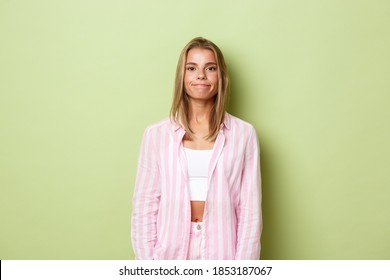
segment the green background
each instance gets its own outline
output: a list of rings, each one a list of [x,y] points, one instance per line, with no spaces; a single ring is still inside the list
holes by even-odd
[[[389,128],[390,74],[390,2],[386,0],[270,1],[195,1],[63,0],[8,1],[0,0],[0,259],[130,259],[134,257],[130,241],[131,201],[140,142],[146,126],[168,116],[172,94],[175,68],[181,50],[192,37],[203,36],[215,42],[224,52],[231,76],[232,88],[229,112],[251,123],[256,127],[260,140],[263,183],[263,203],[264,229],[262,239],[262,259],[390,259],[390,133]]]

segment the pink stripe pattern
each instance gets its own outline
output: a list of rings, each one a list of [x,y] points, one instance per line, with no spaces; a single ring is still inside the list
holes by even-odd
[[[259,144],[254,126],[227,113],[214,145],[208,173],[208,190],[203,220],[204,224],[204,236],[203,248],[205,259],[259,259],[260,253],[260,237],[262,230],[261,197],[261,185],[259,151]],[[188,254],[191,226],[191,215],[186,158],[182,142],[186,131],[180,126],[172,123],[170,119],[166,119],[160,122],[150,126],[145,131],[141,146],[134,192],[131,225],[131,237],[136,259],[146,260],[151,259],[186,259]]]

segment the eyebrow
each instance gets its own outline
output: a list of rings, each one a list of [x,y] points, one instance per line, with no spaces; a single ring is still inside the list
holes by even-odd
[[[215,62],[208,62],[204,65],[217,65],[217,63]],[[187,62],[186,65],[192,64],[193,65],[197,65],[197,63],[191,62]]]

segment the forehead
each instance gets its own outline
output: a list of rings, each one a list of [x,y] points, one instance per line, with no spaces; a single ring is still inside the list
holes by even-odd
[[[216,63],[216,59],[213,51],[208,49],[200,48],[193,48],[188,51],[186,59],[186,63]]]

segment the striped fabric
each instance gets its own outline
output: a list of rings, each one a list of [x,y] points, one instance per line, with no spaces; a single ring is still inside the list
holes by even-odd
[[[259,259],[260,247],[260,236],[262,228],[261,203],[261,185],[259,159],[259,146],[255,130],[253,126],[227,113],[214,145],[208,172],[208,191],[203,220],[205,239],[204,245],[205,259]],[[191,211],[188,184],[187,164],[182,141],[185,132],[183,128],[172,123],[168,118],[147,128],[141,145],[135,189],[134,188],[131,234],[133,248],[137,259],[186,259],[189,243],[191,220]]]

